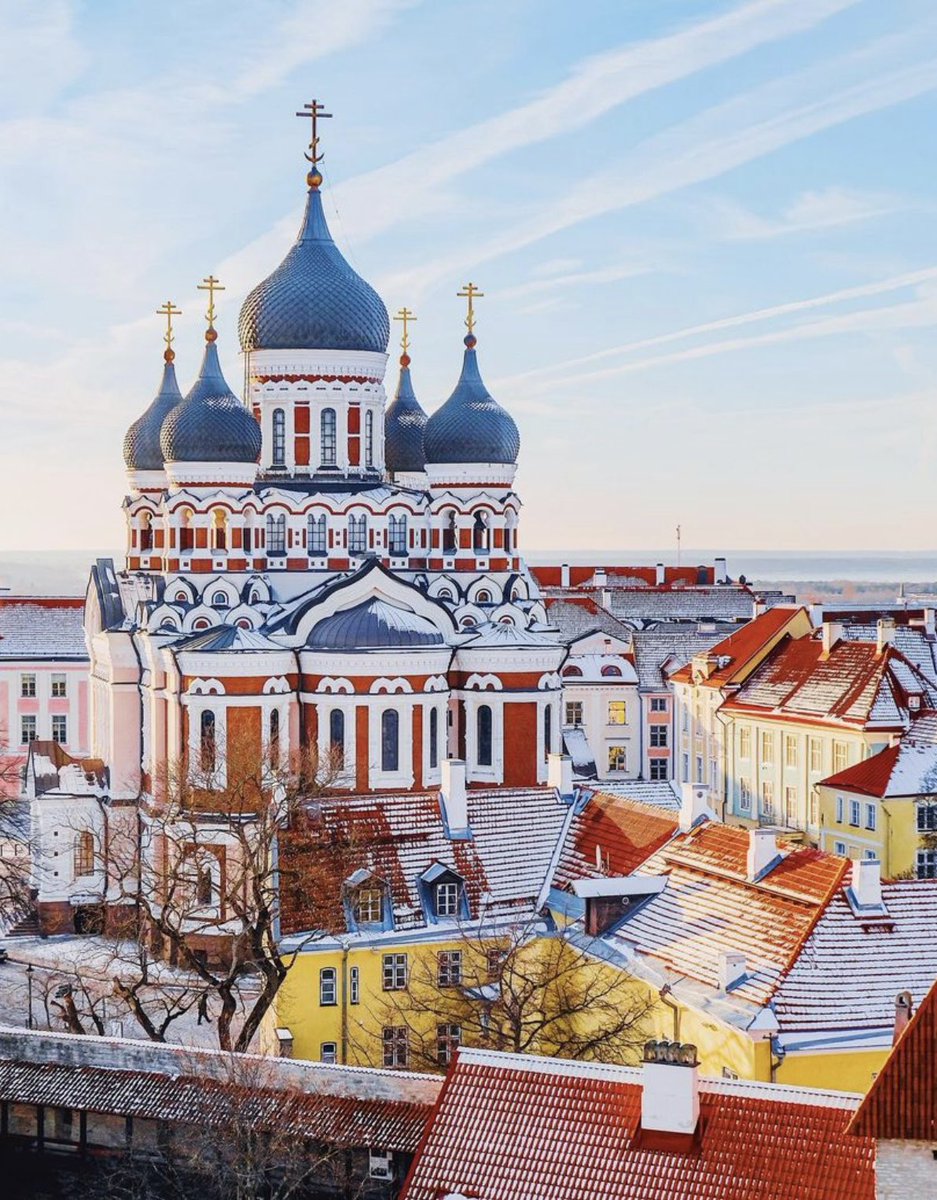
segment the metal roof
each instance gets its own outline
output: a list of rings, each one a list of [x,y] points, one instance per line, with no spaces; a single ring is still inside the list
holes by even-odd
[[[306,643],[310,648],[349,651],[390,648],[441,646],[445,644],[444,636],[429,619],[376,598],[372,598],[326,617],[314,626]]]
[[[424,433],[425,461],[432,463],[516,463],[521,443],[516,424],[508,413],[490,395],[480,375],[473,339],[470,334],[466,341],[462,372],[455,389],[446,402],[429,417]]]
[[[161,470],[165,464],[160,445],[160,432],[164,419],[173,408],[182,401],[182,395],[178,385],[173,362],[168,360],[164,366],[160,389],[146,410],[130,427],[125,435],[123,450],[125,463],[128,470]]]
[[[252,463],[258,460],[261,450],[261,432],[257,421],[231,391],[222,373],[215,341],[208,341],[206,347],[199,376],[184,400],[170,410],[161,427],[160,448],[166,462],[203,462]]]
[[[414,394],[408,365],[402,365],[396,394],[385,414],[385,463],[389,472],[422,471],[426,465],[423,440],[427,417]]]

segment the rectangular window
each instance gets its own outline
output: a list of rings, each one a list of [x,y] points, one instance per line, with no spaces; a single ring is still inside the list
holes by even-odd
[[[808,739],[809,749],[809,768],[812,773],[819,774],[822,770],[822,743],[819,738],[812,737]]]
[[[774,787],[772,782],[767,780],[762,782],[761,811],[763,816],[773,820],[775,815],[774,800]]]
[[[695,782],[700,783],[704,782],[703,773],[703,757],[697,754],[695,762]]]
[[[266,549],[268,554],[283,555],[286,551],[286,514],[269,514],[266,520]]]
[[[837,796],[836,801],[836,821],[838,824],[842,824],[844,820],[845,804],[844,798],[841,796]]]
[[[20,676],[20,696],[26,698],[34,698],[37,694],[37,676],[33,673],[25,673]]]
[[[774,764],[775,741],[773,732],[763,731],[761,738],[761,759],[764,764]]]
[[[682,781],[688,782],[690,777],[689,774],[689,755],[684,753],[682,756]]]
[[[836,773],[846,769],[848,765],[848,747],[846,743],[839,741],[834,741],[833,746],[833,772]]]
[[[377,887],[363,887],[358,890],[355,907],[355,920],[357,925],[381,923],[383,919],[383,906],[384,894],[382,889]]]
[[[797,791],[795,787],[789,786],[785,786],[785,820],[788,826],[797,827]]]
[[[581,701],[567,701],[565,707],[565,723],[569,726],[581,726],[583,721],[583,705]]]
[[[498,949],[493,949],[486,952],[487,974],[488,981],[497,981],[501,976],[507,958],[507,954],[504,950]]]
[[[37,739],[37,719],[35,715],[26,714],[21,716],[21,744],[28,744]]]
[[[384,954],[383,959],[382,985],[384,991],[403,990],[407,989],[408,957],[406,953],[400,954]]]
[[[325,555],[327,550],[326,543],[327,532],[326,525],[326,518],[324,514],[317,516],[310,514],[307,520],[307,551],[310,556],[318,556]]]
[[[790,768],[797,767],[797,740],[795,735],[789,734],[785,734],[785,766]]]
[[[610,746],[608,750],[608,771],[615,772],[625,771],[627,766],[627,761],[626,748],[622,746]]]
[[[53,673],[51,677],[51,696],[54,698],[65,698],[67,694],[67,676],[63,673]]]
[[[933,800],[929,800],[924,802],[919,803],[917,809],[917,828],[918,832],[926,833],[937,832],[937,801]]]
[[[739,731],[739,756],[743,759],[750,759],[751,755],[751,730],[747,727],[741,727]]]
[[[622,725],[626,724],[626,701],[615,700],[608,702],[608,710],[607,723],[610,725]]]
[[[86,876],[94,873],[95,866],[94,861],[94,841],[93,834],[88,830],[78,832],[75,844],[74,863],[74,872],[76,877]]]
[[[752,802],[751,782],[746,778],[740,778],[739,785],[739,806],[741,811],[750,811]]]
[[[651,758],[649,761],[649,767],[650,779],[653,781],[664,781],[668,779],[668,766],[669,760],[665,758]]]
[[[875,803],[866,803],[865,810],[865,826],[867,830],[875,831],[877,823],[877,809]]]
[[[320,1060],[324,1063],[333,1065],[337,1063],[337,1043],[333,1042],[326,1042],[321,1044],[320,1049]]]
[[[356,1005],[360,1003],[360,969],[356,966],[351,966],[349,973],[349,1000],[352,1005]]]
[[[452,1059],[455,1049],[460,1045],[461,1037],[461,1028],[458,1024],[437,1024],[437,1063],[441,1066],[448,1066]]]
[[[321,1006],[335,1006],[337,1002],[337,973],[335,968],[322,968],[320,972],[319,1002]]]
[[[852,799],[854,800],[850,800],[850,825],[857,828],[860,824],[861,805],[858,800]]]
[[[408,1029],[404,1027],[384,1027],[382,1036],[383,1050],[383,1067],[388,1068],[407,1068],[409,1060]]]
[[[665,697],[652,697],[650,703],[650,711],[655,712],[668,712],[668,699]]]
[[[809,802],[809,822],[811,826],[816,826],[818,822],[818,799],[815,791],[811,791]]]
[[[669,745],[669,726],[662,724],[653,724],[649,726],[650,732],[650,747],[665,748]]]
[[[439,987],[460,986],[462,979],[462,951],[442,951],[437,954],[437,979]]]
[[[454,882],[444,882],[436,885],[436,916],[441,917],[453,917],[458,915],[459,901],[459,885]]]
[[[847,854],[847,848],[845,843],[838,841],[834,843],[834,853],[844,858]]]
[[[933,879],[937,878],[937,850],[918,850],[916,855],[917,869],[917,877],[920,879]]]
[[[362,554],[367,551],[367,518],[363,515],[359,516],[351,515],[348,521],[348,548],[351,553]]]
[[[67,716],[63,714],[53,714],[51,721],[52,729],[52,738],[56,743],[63,744],[67,742]]]

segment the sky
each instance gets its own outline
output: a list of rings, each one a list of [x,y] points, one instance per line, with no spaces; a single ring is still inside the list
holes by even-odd
[[[937,9],[932,0],[472,0],[165,0],[158,6],[99,0],[0,1],[0,370],[4,410],[0,448],[0,550],[122,546],[123,434],[157,391],[163,349],[157,307],[170,297],[180,308],[176,367],[185,391],[198,368],[205,301],[194,285],[211,271],[226,285],[218,300],[220,347],[229,383],[240,388],[236,319],[244,294],[280,262],[301,223],[308,128],[292,114],[315,96],[335,115],[322,128],[325,209],[333,234],[354,267],[378,288],[391,312],[405,304],[417,313],[411,345],[415,391],[428,412],[446,400],[460,371],[464,309],[455,292],[470,278],[486,293],[477,305],[480,368],[491,391],[519,422],[523,545],[529,549],[670,547],[679,523],[685,545],[793,550],[934,549],[933,501],[937,443]],[[387,391],[395,387],[397,345],[392,339]]]

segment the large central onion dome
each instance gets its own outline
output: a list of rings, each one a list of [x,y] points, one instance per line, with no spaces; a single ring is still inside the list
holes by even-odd
[[[426,465],[423,445],[424,431],[428,418],[418,401],[413,390],[409,368],[410,358],[405,352],[400,358],[401,368],[398,387],[394,398],[385,413],[385,461],[387,469],[392,473],[411,472],[422,472]]]
[[[476,338],[471,333],[464,339],[466,347],[461,375],[455,389],[446,402],[429,417],[423,435],[426,463],[450,464],[469,463],[516,464],[520,446],[518,429],[511,415],[493,399],[480,376],[475,349]]]
[[[177,381],[173,361],[173,353],[171,349],[166,352],[164,370],[159,391],[144,413],[132,424],[125,435],[123,449],[126,468],[130,471],[160,471],[165,467],[160,445],[160,432],[164,419],[172,409],[183,400]]]
[[[198,378],[183,401],[169,412],[163,423],[160,434],[160,448],[166,462],[194,462],[257,463],[261,450],[261,430],[255,418],[231,391],[221,371],[213,329],[209,329],[202,366]]]
[[[323,178],[315,168],[308,176],[309,188],[305,216],[297,241],[277,269],[249,293],[242,306],[238,325],[242,351],[300,349],[358,351],[385,353],[390,336],[387,310],[377,292],[351,268],[333,241],[324,215],[319,187]]]

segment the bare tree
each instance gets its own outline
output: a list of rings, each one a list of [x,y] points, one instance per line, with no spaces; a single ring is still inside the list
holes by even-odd
[[[407,1042],[409,1065],[417,1069],[445,1069],[456,1044],[577,1059],[623,1062],[636,1061],[646,1039],[646,1020],[655,1006],[629,974],[599,961],[536,918],[503,927],[464,927],[456,933],[453,947],[417,958],[404,989],[385,992],[379,1010],[381,1026]],[[387,1034],[381,1056],[384,1065],[403,1065],[394,1058],[394,1038]],[[363,1028],[356,1038],[360,1050],[369,1044]],[[374,1057],[372,1040],[368,1057]]]
[[[29,808],[21,796],[21,760],[7,748],[5,732],[0,726],[0,933],[9,928],[30,911],[31,846]]]

